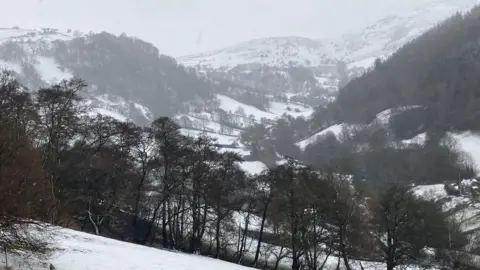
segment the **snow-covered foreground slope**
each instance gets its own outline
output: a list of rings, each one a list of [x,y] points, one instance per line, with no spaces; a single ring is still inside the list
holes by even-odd
[[[182,253],[143,246],[115,240],[69,229],[56,227],[41,230],[42,235],[45,235],[53,251],[46,255],[7,254],[8,266],[15,270],[31,269],[40,270],[49,270],[51,265],[57,270],[104,270],[108,269],[123,270],[195,270],[199,269],[214,270],[230,270],[253,269],[247,267],[207,257]],[[270,264],[274,265],[277,257],[282,254],[279,266],[287,270],[291,264],[291,260],[288,255],[289,250],[263,243],[261,251],[261,259],[267,258]],[[380,270],[385,268],[384,263],[360,261],[350,261],[354,269],[360,269],[360,262],[365,270]],[[246,256],[254,256],[257,243],[256,239],[247,236],[246,251]],[[338,258],[330,255],[327,260],[324,269],[329,270],[337,269]],[[245,215],[241,213],[234,213],[234,219],[236,224],[241,227],[245,225],[244,221]],[[258,217],[250,221],[250,228],[257,231],[261,221]],[[5,254],[1,253],[0,258],[0,264],[5,265]],[[414,270],[421,269],[414,266],[401,268],[407,270]],[[264,231],[271,232],[271,228],[267,226]],[[321,255],[319,259],[323,260],[325,256]]]
[[[56,249],[47,260],[50,263],[58,270],[104,270],[108,269],[123,270],[157,270],[161,269],[170,270],[195,270],[199,269],[218,270],[232,270],[249,269],[249,268],[223,261],[200,256],[162,250],[128,243],[80,232],[68,229],[58,228],[52,231],[52,239],[50,240]],[[42,260],[27,259],[23,258],[21,262],[17,257],[17,261],[13,258],[9,258],[10,264],[14,269],[48,269],[48,263],[41,263]]]

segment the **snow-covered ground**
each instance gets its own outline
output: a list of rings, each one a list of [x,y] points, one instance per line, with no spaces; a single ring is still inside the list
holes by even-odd
[[[67,229],[61,228],[55,228],[51,233],[51,237],[50,242],[55,249],[48,259],[41,259],[34,257],[27,258],[23,257],[21,259],[13,255],[8,258],[9,264],[14,269],[49,269],[49,263],[52,263],[56,270],[104,270],[108,269],[121,270],[157,270],[161,269],[170,270],[195,270],[199,269],[218,270],[234,270],[249,269],[249,268],[219,260],[196,255],[190,255],[182,253],[162,250],[124,242]],[[4,265],[4,255],[0,258]]]
[[[0,70],[10,70],[15,72],[20,73],[22,72],[22,68],[19,64],[10,62],[9,61],[5,61],[0,59]]]
[[[465,133],[453,134],[452,133],[452,137],[456,140],[458,144],[458,148],[469,155],[473,164],[479,173],[480,173],[480,136],[479,134],[475,134],[471,132],[463,132]]]
[[[243,129],[257,123],[261,123],[262,118],[272,121],[279,119],[285,114],[295,117],[300,117],[309,118],[314,111],[313,108],[294,103],[275,101],[271,102],[267,111],[261,110],[253,106],[243,103],[225,95],[217,94],[215,98],[219,101],[218,107],[227,113],[232,124],[238,126],[238,128],[233,128],[224,124],[219,124],[219,115],[214,112],[193,112],[178,114],[175,117],[178,124],[182,126],[181,133],[187,136],[194,137],[204,134],[217,140],[217,143],[221,145],[218,151],[230,151],[238,153],[243,157],[249,156],[251,153],[240,141],[240,136]],[[239,164],[241,168],[251,175],[256,175],[267,169],[266,165],[260,161],[246,161]]]
[[[253,106],[242,103],[232,98],[222,95],[218,94],[217,98],[220,102],[220,108],[225,111],[228,112],[234,112],[239,108],[243,109],[243,110],[247,116],[253,115],[256,120],[258,121],[262,118],[273,119],[277,118],[278,116],[272,113],[267,112],[259,109]]]
[[[90,115],[94,116],[97,114],[108,116],[113,118],[119,121],[127,121],[128,119],[128,118],[121,114],[112,110],[108,110],[103,108],[93,108],[91,112],[90,111]]]
[[[183,126],[184,128],[193,129],[222,134],[227,135],[236,136],[240,136],[241,130],[229,127],[221,124],[213,120],[211,120],[212,116],[210,115],[201,118],[190,114],[179,114],[174,117],[178,120],[179,125]],[[186,127],[184,122],[186,117],[189,121]],[[199,115],[202,116],[204,115]]]
[[[36,56],[36,60],[35,69],[39,72],[41,77],[45,82],[50,83],[57,83],[64,79],[69,79],[73,77],[71,73],[61,70],[58,65],[53,58],[40,56]]]
[[[215,69],[226,68],[231,68],[240,65],[266,65],[278,67],[288,67],[290,64],[306,66],[313,66],[332,65],[334,62],[333,47],[327,42],[323,43],[318,41],[300,37],[272,37],[270,38],[263,38],[244,42],[222,49],[209,52],[186,56],[178,58],[179,62],[187,66],[201,66]]]
[[[9,28],[0,28],[0,43],[8,41],[18,41],[41,42],[49,42],[57,40],[70,40],[75,37],[70,33],[63,33],[49,29],[40,30],[34,29]],[[77,35],[81,35],[83,34],[77,31]]]
[[[40,270],[50,270],[50,264],[54,266],[56,270],[103,270],[107,269],[124,270],[195,270],[199,269],[214,270],[230,270],[253,269],[247,267],[207,257],[182,253],[143,246],[111,239],[64,228],[53,227],[42,230],[53,251],[45,255],[23,255],[7,254],[8,266],[15,270],[31,269]],[[270,265],[274,265],[277,257],[282,254],[287,256],[280,260],[280,266],[288,268],[292,262],[289,256],[289,249],[262,243],[260,257],[268,260]],[[257,240],[247,236],[245,256],[253,257],[257,246]],[[365,270],[375,270],[385,269],[385,264],[373,262],[361,262]],[[244,227],[246,214],[241,212],[234,212],[233,221],[242,228]],[[324,269],[329,270],[337,269],[338,257],[330,256],[327,260]],[[256,216],[250,216],[249,229],[258,230],[262,220]],[[360,270],[360,261],[351,261],[353,268]],[[0,255],[0,264],[5,266],[5,255],[2,251]],[[265,232],[272,232],[271,226],[267,224]],[[406,270],[415,270],[420,268],[412,267],[407,267]],[[321,261],[325,256],[320,256]],[[236,232],[232,232],[233,238]]]
[[[467,154],[466,161],[472,164],[479,174],[480,172],[480,134],[473,133],[468,131],[460,133],[447,133],[454,141],[456,148],[462,152]],[[426,133],[421,133],[412,138],[401,141],[405,144],[411,144],[413,143],[421,145],[425,143],[426,137]]]
[[[204,134],[215,139],[216,139],[218,144],[227,145],[231,145],[238,141],[238,137],[234,136],[223,135],[218,133],[212,132],[208,132],[199,130],[195,130],[182,128],[181,130],[180,130],[183,135],[193,137],[197,137],[203,134]]]
[[[336,124],[322,130],[295,144],[300,148],[300,149],[305,150],[307,146],[314,143],[320,138],[330,133],[331,133],[337,137],[342,133],[345,128],[348,128],[349,125],[345,124]]]
[[[271,102],[270,106],[269,111],[278,116],[280,116],[284,114],[290,115],[296,118],[297,117],[303,117],[307,118],[311,116],[313,114],[314,110],[313,108],[300,105],[291,103],[278,102],[274,101],[275,102]]]
[[[249,173],[253,175],[258,174],[259,174],[268,168],[267,167],[264,163],[263,163],[259,161],[244,161],[239,164],[240,168]]]
[[[378,57],[368,57],[364,59],[347,64],[349,65],[346,66],[350,69],[357,68],[362,68],[366,69],[371,68],[374,64],[377,58]]]
[[[402,141],[403,144],[417,144],[421,145],[425,143],[426,139],[426,133],[421,133],[409,139],[403,140]]]
[[[474,179],[466,179],[450,187],[460,193],[456,195],[449,195],[443,184],[427,185],[420,185],[413,188],[413,193],[420,198],[430,201],[440,203],[442,210],[454,219],[459,224],[462,231],[467,232],[471,232],[477,234],[476,230],[480,229],[480,203],[474,199],[474,196],[472,192],[476,192],[479,188],[479,182]]]

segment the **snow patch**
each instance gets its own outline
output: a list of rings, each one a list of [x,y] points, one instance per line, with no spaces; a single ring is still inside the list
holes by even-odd
[[[183,128],[179,131],[186,136],[194,137],[198,137],[203,134],[205,134],[213,138],[217,139],[217,143],[219,144],[226,145],[231,145],[238,141],[237,140],[238,138],[234,136],[223,135],[216,133],[212,132],[208,132],[197,130],[187,129]]]
[[[259,109],[253,106],[249,105],[236,101],[236,100],[226,96],[218,94],[217,98],[220,102],[220,108],[225,111],[228,112],[230,111],[235,112],[239,107],[243,109],[247,116],[253,115],[256,120],[258,121],[262,118],[273,119],[277,118],[277,116],[271,113],[266,112]]]
[[[387,126],[390,121],[391,117],[397,113],[405,112],[406,111],[412,109],[422,107],[417,105],[416,105],[413,105],[409,106],[402,106],[394,108],[387,109],[377,114],[376,117],[375,121],[382,125]]]
[[[121,114],[117,112],[101,108],[93,108],[93,109],[90,113],[90,115],[95,116],[93,115],[99,114],[111,117],[115,119],[123,122],[128,120],[128,118]]]
[[[425,143],[426,139],[426,133],[422,133],[417,135],[412,138],[404,140],[402,140],[402,143],[407,144],[414,144],[423,145]]]
[[[437,184],[435,185],[421,185],[417,186],[412,189],[414,195],[421,198],[425,200],[434,201],[436,201],[447,197],[448,195],[445,189],[443,184]]]
[[[142,114],[145,118],[146,119],[150,121],[153,121],[153,115],[148,108],[138,103],[134,103],[134,107],[142,113]]]
[[[309,117],[313,114],[314,110],[314,109],[309,107],[305,107],[300,105],[288,103],[278,102],[271,102],[270,106],[269,111],[276,115],[281,116],[285,113],[292,116],[296,118],[299,117],[305,117],[305,118]]]
[[[22,68],[19,64],[8,62],[1,60],[0,61],[0,70],[10,70],[15,72],[19,74],[23,73],[22,72]]]
[[[468,154],[471,158],[474,166],[476,170],[480,172],[480,135],[475,134],[469,131],[464,133],[456,134],[451,134],[453,138],[457,140],[459,149]]]
[[[58,248],[52,257],[52,264],[59,270],[102,270],[106,269],[125,270],[139,269],[148,270],[166,269],[187,270],[199,269],[220,270],[231,270],[250,269],[245,267],[223,261],[200,256],[167,251],[133,244],[79,232],[68,229],[60,229],[55,233],[54,240]]]
[[[328,133],[332,133],[337,137],[341,134],[343,130],[348,125],[344,124],[338,124],[331,126],[313,135],[295,144],[302,150],[305,150],[307,146],[316,142],[319,138],[328,134]]]
[[[39,73],[43,80],[48,83],[57,83],[62,80],[67,79],[67,80],[73,77],[73,75],[67,72],[60,69],[58,65],[55,61],[54,59],[46,57],[38,56],[36,59],[37,63],[35,65],[36,69]]]
[[[350,63],[347,66],[348,69],[359,68],[370,69],[368,68],[373,67],[374,64],[377,58],[378,57],[367,57],[367,58],[357,61]]]
[[[252,175],[260,174],[261,173],[265,170],[268,169],[266,165],[263,163],[259,161],[243,161],[245,162],[240,162],[239,165],[241,169]]]

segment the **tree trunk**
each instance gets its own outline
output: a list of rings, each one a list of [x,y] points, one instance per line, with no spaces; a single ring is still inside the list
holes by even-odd
[[[267,215],[267,212],[269,204],[269,199],[266,204],[263,212],[262,217],[261,225],[259,235],[257,246],[254,260],[253,265],[254,267],[257,264],[261,247],[261,246],[263,239],[264,228]]]
[[[216,251],[215,258],[217,258],[218,259],[220,255],[220,225],[221,221],[220,214],[220,208],[218,204],[217,207],[217,213],[216,228],[215,235],[216,247]]]
[[[149,238],[152,232],[154,225],[155,222],[157,218],[158,211],[160,207],[161,204],[158,204],[155,208],[153,214],[153,216],[149,223],[146,231],[142,240],[141,241],[142,244],[146,244],[148,242],[148,238]]]
[[[343,259],[346,270],[350,270],[352,269],[349,263],[349,259],[346,251],[345,240],[346,242],[345,235],[345,228],[342,224],[340,227],[340,250],[342,258]]]
[[[243,228],[243,230],[241,238],[241,243],[239,255],[240,255],[239,258],[238,264],[242,264],[241,263],[243,259],[246,248],[246,242],[247,234],[249,226],[250,215],[251,211],[250,206],[249,207],[246,218],[245,219],[245,228]]]
[[[146,176],[146,172],[144,171],[143,171],[140,182],[137,186],[136,193],[135,203],[134,210],[134,214],[132,222],[133,227],[135,227],[137,224],[139,216],[139,209],[141,197],[141,193],[142,187],[145,181]]]
[[[165,200],[162,205],[162,236],[163,248],[168,248],[167,223],[167,204]]]
[[[97,225],[93,219],[90,211],[88,211],[88,215],[89,219],[91,222],[94,228],[96,236],[97,235],[99,235],[99,230]]]
[[[388,261],[387,262],[387,270],[394,270],[395,266],[392,262]]]
[[[282,258],[282,254],[284,247],[282,246],[280,250],[279,255],[276,260],[274,268],[274,270],[277,270],[279,266],[280,262]]]
[[[394,257],[395,252],[393,248],[391,247],[388,248],[387,261],[386,259],[387,270],[394,270],[395,266]]]

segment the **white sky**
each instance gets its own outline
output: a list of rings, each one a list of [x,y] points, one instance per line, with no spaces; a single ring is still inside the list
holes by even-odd
[[[2,11],[0,18],[0,27],[18,26],[22,28],[31,28],[52,27],[62,29],[70,28],[87,32],[107,31],[117,34],[124,32],[129,35],[136,36],[153,43],[164,53],[174,56],[178,56],[222,47],[250,39],[272,36],[299,36],[314,38],[337,36],[347,31],[366,25],[384,16],[407,11],[420,2],[426,2],[435,0],[0,0]]]

